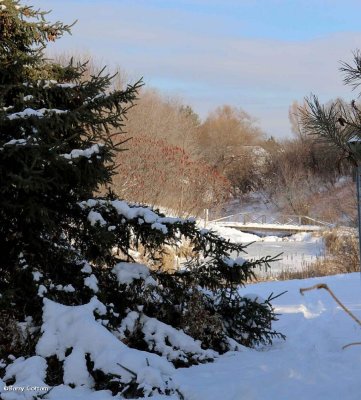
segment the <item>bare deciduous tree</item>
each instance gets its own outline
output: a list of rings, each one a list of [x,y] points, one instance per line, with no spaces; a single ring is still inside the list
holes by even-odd
[[[230,179],[234,192],[238,193],[248,191],[254,187],[256,176],[255,172],[258,167],[257,155],[252,149],[254,146],[259,145],[264,137],[263,132],[257,127],[256,122],[251,116],[241,109],[226,105],[218,108],[209,115],[203,124],[199,127],[197,137],[198,153],[200,157]]]
[[[244,111],[227,105],[218,108],[209,115],[206,120],[199,128],[197,137],[198,143],[198,149],[203,158],[223,173],[229,165],[238,161],[238,153],[242,150],[242,146],[257,145],[264,135],[256,125],[254,119]]]
[[[195,136],[199,123],[199,118],[190,107],[182,104],[179,99],[171,98],[167,98],[154,89],[144,89],[141,93],[136,107],[129,111],[127,122],[127,131],[129,136],[136,137],[143,134],[153,138],[165,140],[171,144],[182,148],[189,154],[195,154]]]

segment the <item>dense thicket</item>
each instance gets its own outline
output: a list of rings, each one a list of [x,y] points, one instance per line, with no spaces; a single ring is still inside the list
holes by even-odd
[[[314,131],[303,126],[304,115],[308,114],[309,108],[307,104],[300,105],[295,101],[290,108],[290,123],[295,137],[281,141],[269,140],[265,145],[268,155],[262,185],[266,195],[280,210],[291,214],[308,215],[334,223],[353,224],[355,220],[354,184],[352,182],[352,167],[346,163],[342,151],[327,144],[323,141],[315,140]],[[343,102],[337,99],[336,104],[345,109],[349,106]]]

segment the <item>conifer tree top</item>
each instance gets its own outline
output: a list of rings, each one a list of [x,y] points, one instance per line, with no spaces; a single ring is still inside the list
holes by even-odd
[[[20,79],[24,79],[24,73],[28,78],[45,77],[44,70],[40,70],[44,64],[42,59],[44,50],[48,42],[53,41],[59,38],[66,32],[70,33],[71,26],[59,22],[51,23],[46,20],[48,12],[37,10],[30,6],[23,6],[20,1],[8,0],[2,0],[0,3],[0,27],[1,31],[0,40],[1,53],[0,64],[0,85],[8,82],[15,83]]]
[[[5,0],[0,15],[0,119],[0,176],[2,184],[0,190],[0,212],[4,220],[4,239],[9,240],[9,231],[17,241],[16,246],[34,246],[48,236],[58,238],[69,233],[68,225],[77,226],[82,223],[78,202],[87,199],[103,185],[110,184],[114,170],[114,157],[119,148],[120,140],[114,141],[109,131],[114,135],[122,133],[123,120],[127,109],[135,101],[140,82],[123,90],[111,90],[111,76],[104,74],[92,76],[87,81],[82,78],[87,65],[74,64],[71,59],[67,66],[58,65],[46,59],[43,53],[46,43],[62,36],[70,27],[59,22],[50,23],[45,20],[46,13],[21,4],[17,1]]]

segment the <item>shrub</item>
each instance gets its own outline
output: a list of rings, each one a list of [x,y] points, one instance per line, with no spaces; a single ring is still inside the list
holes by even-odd
[[[117,195],[128,200],[159,206],[172,210],[177,214],[190,215],[201,215],[205,208],[215,207],[227,199],[230,188],[228,180],[204,162],[192,159],[182,148],[172,145],[161,139],[155,139],[145,135],[138,135],[127,143],[132,156],[128,156],[121,152],[117,157],[117,174],[113,179],[113,188]]]

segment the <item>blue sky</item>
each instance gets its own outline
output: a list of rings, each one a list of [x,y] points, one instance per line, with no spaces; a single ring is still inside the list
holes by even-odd
[[[72,0],[29,0],[28,2],[43,9],[53,9],[48,19],[69,22],[78,19],[72,35],[64,37],[51,48],[54,52],[90,53],[107,65],[120,65],[133,79],[143,76],[146,85],[158,88],[167,95],[179,97],[204,118],[209,111],[222,104],[229,104],[242,108],[258,119],[260,125],[267,134],[279,137],[290,137],[290,125],[288,119],[288,109],[293,100],[301,101],[312,92],[318,94],[322,102],[340,96],[348,100],[358,95],[342,85],[342,77],[339,72],[340,60],[351,62],[353,51],[361,47],[361,26],[359,20],[361,13],[361,1],[311,0],[167,0]]]

